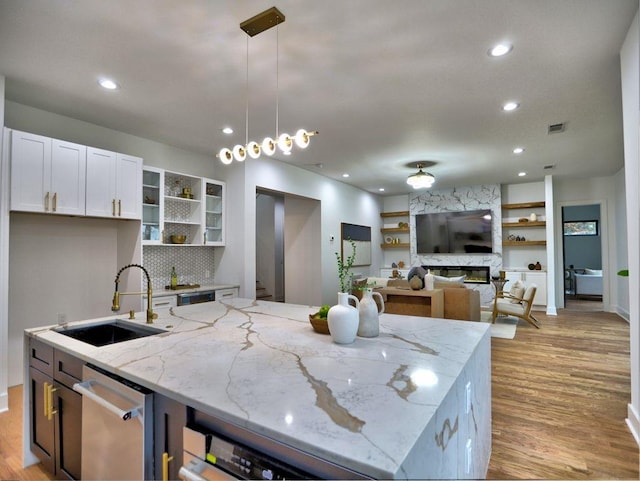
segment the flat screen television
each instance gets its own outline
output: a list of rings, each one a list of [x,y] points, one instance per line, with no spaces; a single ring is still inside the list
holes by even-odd
[[[465,254],[492,253],[492,215],[489,209],[455,212],[444,212],[420,214],[415,215],[417,254],[425,254],[463,253]]]

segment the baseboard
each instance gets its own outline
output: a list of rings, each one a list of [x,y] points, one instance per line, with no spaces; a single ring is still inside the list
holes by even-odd
[[[631,403],[628,403],[628,416],[626,422],[638,446],[640,446],[640,416]]]
[[[0,394],[0,413],[7,411],[8,411],[8,392],[3,392],[5,393]]]
[[[613,312],[617,314],[624,319],[629,323],[630,323],[630,313],[626,310],[622,308],[619,306],[612,306],[612,308],[611,312]]]

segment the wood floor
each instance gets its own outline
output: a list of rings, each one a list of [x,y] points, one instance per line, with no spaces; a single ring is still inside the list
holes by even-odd
[[[639,454],[638,447],[625,424],[627,405],[630,401],[629,328],[625,321],[613,314],[562,310],[558,317],[536,314],[544,326],[538,330],[521,320],[514,340],[492,338],[492,372],[493,444],[488,479],[639,479]],[[0,414],[0,480],[40,480],[55,479],[35,465],[23,471],[21,448],[22,429],[21,386],[9,389],[10,412]]]
[[[492,338],[492,427],[493,433],[492,454],[488,479],[639,479],[639,449],[625,423],[630,396],[629,325],[616,315],[607,313],[561,310],[559,317],[536,314],[543,326],[539,330],[520,320],[514,340]]]

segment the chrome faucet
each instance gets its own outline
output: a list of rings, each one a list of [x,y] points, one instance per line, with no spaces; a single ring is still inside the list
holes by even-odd
[[[138,267],[143,271],[147,279],[147,297],[146,324],[152,324],[154,319],[158,317],[156,313],[153,312],[152,305],[152,285],[150,277],[147,271],[143,266],[136,264],[129,264],[120,269],[117,274],[115,280],[115,289],[111,309],[114,313],[120,310],[119,301],[119,295],[141,295],[145,292],[129,292],[119,293],[118,291],[119,279],[122,272],[131,267]]]

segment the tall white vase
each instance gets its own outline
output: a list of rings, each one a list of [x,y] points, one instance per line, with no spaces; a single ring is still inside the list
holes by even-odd
[[[359,305],[359,326],[357,331],[357,335],[363,337],[375,337],[379,335],[379,313],[384,313],[384,303],[382,295],[378,292],[373,292],[372,288],[365,288],[362,292],[362,298]],[[379,297],[381,308],[378,312],[378,306],[373,296]]]
[[[340,344],[347,344],[352,343],[355,339],[359,324],[359,302],[356,297],[347,293],[338,293],[338,304],[330,307],[327,318],[329,330],[334,342]],[[354,301],[356,307],[349,305],[350,298]]]

